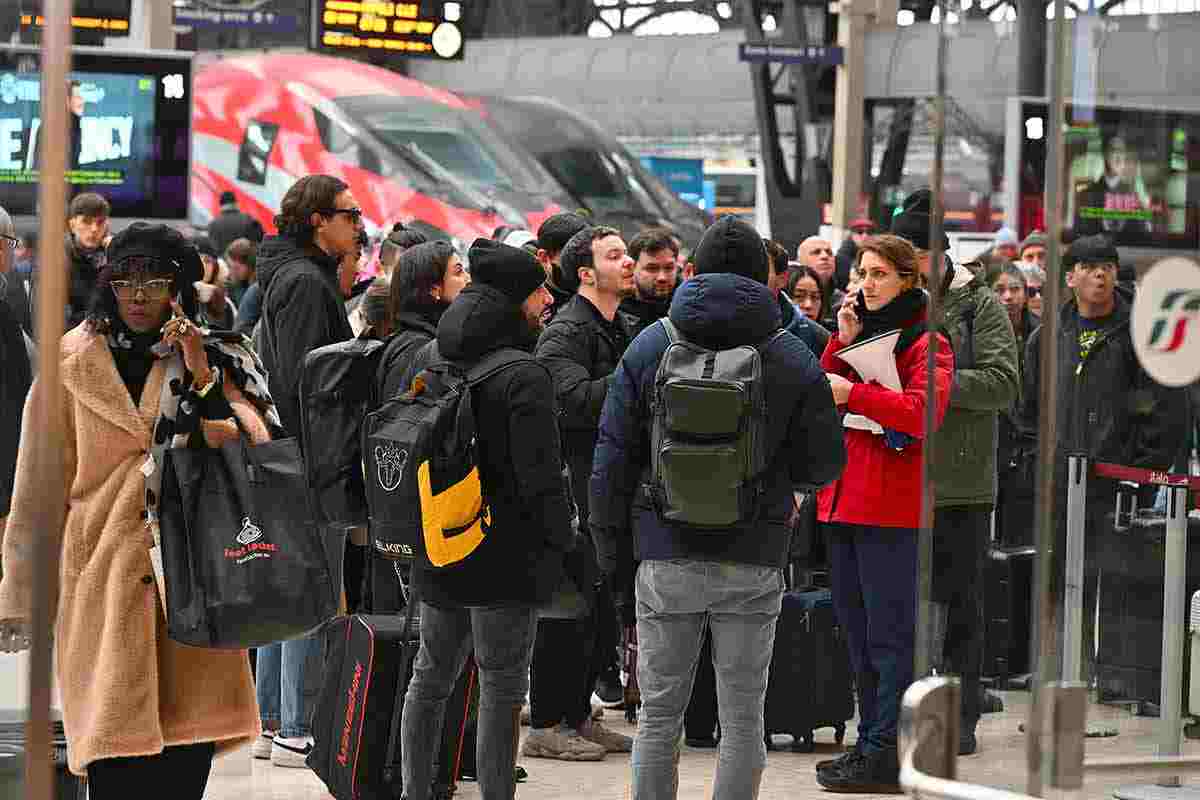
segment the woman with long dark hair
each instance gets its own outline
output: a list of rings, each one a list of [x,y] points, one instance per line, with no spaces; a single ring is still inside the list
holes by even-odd
[[[845,436],[848,464],[841,478],[818,493],[818,520],[827,523],[834,605],[847,638],[859,695],[860,719],[856,747],[837,760],[818,764],[818,779],[823,787],[840,792],[899,792],[897,733],[902,695],[912,681],[916,625],[917,537],[921,511],[921,469],[928,397],[927,351],[934,335],[925,324],[928,297],[921,287],[917,256],[911,244],[897,236],[883,235],[866,239],[859,247],[855,270],[860,287],[855,304],[844,303],[838,313],[838,332],[828,343],[821,360],[828,375],[835,401],[847,411]],[[895,391],[876,382],[866,383],[838,353],[855,344],[892,331],[900,331],[893,351],[901,388]],[[948,339],[939,336],[935,372],[936,421],[939,426],[948,406],[954,360]]]
[[[175,448],[217,447],[239,437],[239,425],[256,442],[267,442],[280,423],[260,363],[239,335],[206,333],[196,324],[197,300],[193,284],[203,273],[198,251],[168,226],[135,223],[111,240],[86,319],[62,338],[64,465],[69,501],[63,515],[60,589],[54,634],[56,667],[71,771],[88,776],[91,800],[169,793],[179,800],[201,800],[215,753],[248,743],[259,734],[259,716],[246,652],[183,647],[169,639],[152,554],[158,543],[158,501],[166,451]],[[34,529],[32,511],[42,500],[30,469],[34,433],[27,424],[21,446],[13,505],[3,546],[3,577],[0,581],[0,651],[28,647],[33,538],[59,533]]]
[[[828,328],[833,332],[837,327],[827,325],[827,318],[831,316],[831,299],[829,294],[822,286],[819,274],[811,267],[798,265],[792,267],[786,289],[787,294],[808,319],[815,320]]]

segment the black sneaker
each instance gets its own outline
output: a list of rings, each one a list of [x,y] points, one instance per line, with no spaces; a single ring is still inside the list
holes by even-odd
[[[713,736],[707,737],[685,737],[685,744],[689,747],[703,749],[713,749],[718,747],[719,741]]]
[[[977,740],[974,729],[968,729],[964,727],[960,729],[959,737],[958,756],[968,756],[976,754],[978,747]]]
[[[817,773],[833,770],[839,770],[851,761],[862,757],[860,752],[856,747],[843,753],[835,758],[818,761],[815,766]]]
[[[606,704],[621,702],[624,698],[624,689],[620,681],[619,673],[609,670],[599,676],[594,687],[596,695]]]
[[[831,792],[873,794],[903,794],[899,779],[898,753],[894,747],[884,750],[863,754],[859,758],[847,761],[841,769],[818,772],[817,778],[820,785]]]

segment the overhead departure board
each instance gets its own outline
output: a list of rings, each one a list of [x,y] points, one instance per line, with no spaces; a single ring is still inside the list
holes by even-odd
[[[121,36],[128,35],[130,26],[131,0],[77,0],[73,5],[71,22],[74,29],[88,31],[103,31],[106,35]],[[44,26],[40,2],[29,2],[21,4],[22,12],[19,16],[19,22],[22,28],[39,28]]]
[[[414,2],[393,2],[382,0],[313,0],[312,48],[326,52],[391,54],[397,57],[416,57],[446,60],[462,60],[464,47],[460,23],[463,3],[441,0]]]

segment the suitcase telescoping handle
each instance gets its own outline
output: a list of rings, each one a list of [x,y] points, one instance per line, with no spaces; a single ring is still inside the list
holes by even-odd
[[[400,650],[402,661],[397,672],[397,681],[396,692],[390,724],[385,763],[383,774],[385,783],[396,784],[401,774],[400,741],[400,732],[408,666],[403,660],[407,658],[409,638],[419,602],[417,596],[415,581],[410,580],[409,587],[405,589],[404,582],[397,568],[396,572],[407,605],[405,623],[401,637]]]

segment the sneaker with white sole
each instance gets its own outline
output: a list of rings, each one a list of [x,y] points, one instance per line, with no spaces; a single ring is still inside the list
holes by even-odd
[[[609,753],[631,753],[633,741],[631,737],[609,729],[600,722],[595,720],[588,720],[579,728],[579,734],[585,739],[601,746]]]
[[[252,758],[262,760],[269,760],[271,757],[276,732],[264,730],[260,736],[251,744],[251,754]]]
[[[273,741],[270,759],[273,765],[281,767],[296,768],[307,768],[306,759],[314,745],[314,737],[285,738],[281,736],[276,736]]]
[[[542,758],[569,761],[599,761],[605,758],[607,751],[603,746],[583,738],[577,731],[560,725],[542,729],[532,729],[527,736],[521,748],[522,755],[531,758]]]

